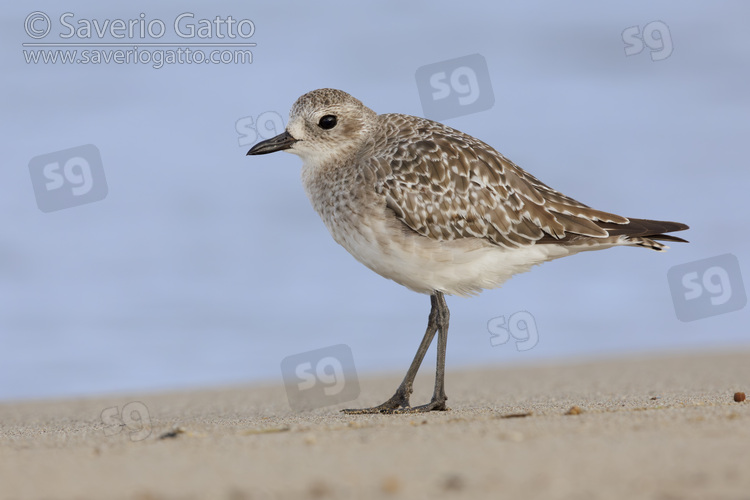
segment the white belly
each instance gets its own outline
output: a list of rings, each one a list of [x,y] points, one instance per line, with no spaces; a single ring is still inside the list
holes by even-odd
[[[584,249],[545,244],[512,249],[496,246],[483,239],[469,238],[440,242],[412,231],[385,209],[385,202],[374,197],[364,200],[370,193],[365,190],[357,191],[352,178],[346,179],[339,175],[326,175],[316,167],[305,164],[302,171],[303,184],[310,200],[335,240],[345,248],[359,261],[375,272],[416,292],[428,294],[438,291],[453,295],[466,296],[476,294],[485,289],[496,288],[516,274],[527,271],[535,265],[574,253]]]
[[[324,219],[329,230],[336,241],[349,251],[356,259],[377,273],[419,293],[431,294],[436,290],[453,295],[466,296],[499,286],[516,274],[527,271],[535,265],[573,253],[577,250],[556,245],[534,245],[517,249],[505,249],[479,239],[464,239],[447,242],[438,242],[412,232],[407,232],[383,219],[377,218],[347,222]]]

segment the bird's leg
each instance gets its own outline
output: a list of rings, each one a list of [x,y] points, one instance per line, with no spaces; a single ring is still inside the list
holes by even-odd
[[[445,366],[445,361],[447,346],[447,337],[450,314],[443,293],[439,292],[435,292],[433,296],[433,309],[437,310],[436,322],[438,330],[437,363],[434,392],[430,403],[415,407],[408,407],[396,409],[393,413],[414,413],[434,411],[444,411],[448,409],[446,405],[447,398],[444,388]]]
[[[397,413],[408,412],[420,412],[446,409],[445,404],[446,397],[444,391],[444,368],[449,312],[443,294],[436,291],[431,297],[431,309],[425,334],[406,375],[393,396],[382,404],[371,408],[357,409],[343,409],[342,413],[353,414]],[[435,390],[431,403],[419,407],[411,408],[409,404],[409,399],[413,389],[413,382],[426,353],[437,331],[440,332],[438,336],[438,354]]]

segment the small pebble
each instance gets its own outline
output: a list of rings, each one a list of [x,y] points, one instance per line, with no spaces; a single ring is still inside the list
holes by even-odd
[[[172,439],[177,437],[178,435],[183,434],[187,432],[185,428],[183,427],[175,427],[170,431],[164,433],[158,437],[159,440],[166,439]]]
[[[499,418],[523,418],[531,416],[534,413],[530,412],[523,412],[525,413],[505,414],[500,416]]]
[[[312,483],[309,487],[308,491],[310,496],[315,499],[319,498],[323,498],[330,497],[333,492],[330,486],[324,481],[319,480]]]
[[[745,393],[743,392],[736,392],[734,395],[734,401],[737,402],[741,402],[745,401],[746,397]]]
[[[583,413],[583,411],[580,407],[576,406],[572,406],[565,414],[566,415],[578,415],[582,413]]]
[[[394,494],[398,492],[401,488],[401,484],[398,478],[393,476],[388,477],[384,478],[381,484],[381,490],[385,493],[390,494]]]
[[[465,485],[465,482],[461,476],[457,474],[454,474],[447,477],[444,483],[444,489],[448,491],[458,491],[463,489]]]

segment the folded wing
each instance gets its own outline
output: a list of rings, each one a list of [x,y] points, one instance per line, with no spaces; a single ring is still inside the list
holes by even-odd
[[[388,152],[374,158],[371,165],[376,178],[378,192],[385,196],[388,208],[408,227],[421,235],[440,241],[471,237],[484,238],[497,245],[512,248],[533,244],[555,243],[576,245],[588,240],[602,240],[620,236],[680,241],[684,240],[663,233],[689,228],[681,223],[628,218],[593,209],[549,187],[479,140],[438,123],[422,119],[411,137],[404,137],[403,115],[382,115],[384,129],[377,146]]]

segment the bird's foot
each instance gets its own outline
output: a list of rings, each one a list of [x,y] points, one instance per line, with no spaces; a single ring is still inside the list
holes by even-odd
[[[409,408],[409,393],[401,388],[388,400],[380,405],[371,408],[353,409],[344,409],[340,412],[347,414],[391,414],[402,408]]]
[[[432,398],[434,399],[428,404],[412,407],[404,407],[393,410],[392,414],[393,413],[399,414],[406,413],[424,413],[432,411],[446,411],[451,409],[446,406],[446,398],[441,400]]]
[[[445,411],[449,410],[446,404],[447,398],[437,399],[433,398],[431,402],[427,404],[413,407],[409,405],[409,397],[403,398],[398,393],[383,404],[371,408],[355,409],[347,409],[341,410],[342,413],[349,414],[396,414],[419,413],[424,413],[432,411]]]

